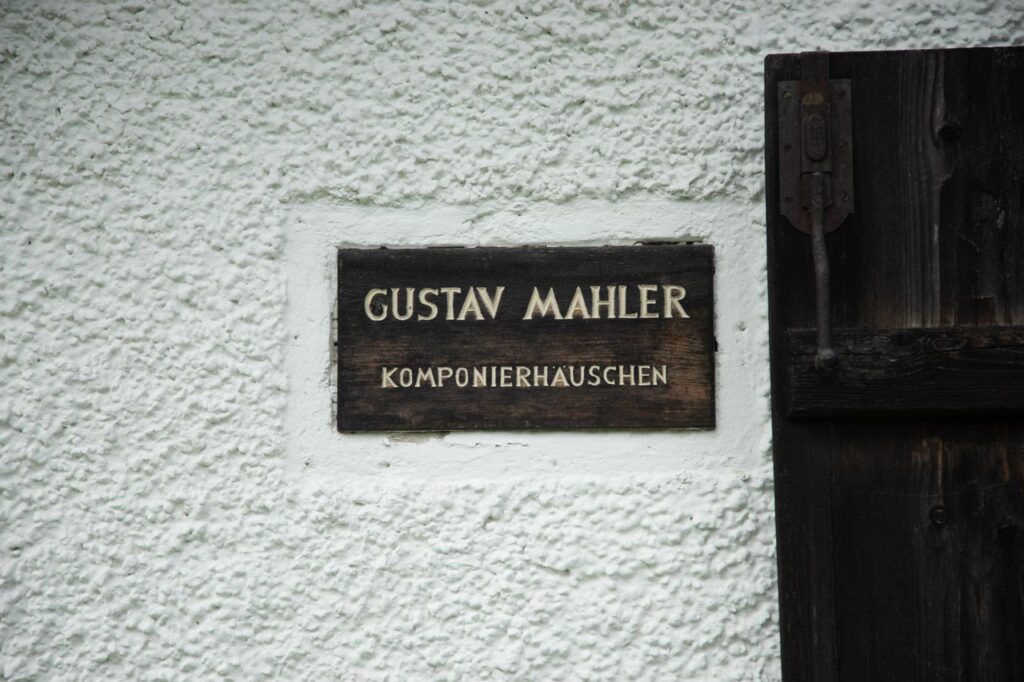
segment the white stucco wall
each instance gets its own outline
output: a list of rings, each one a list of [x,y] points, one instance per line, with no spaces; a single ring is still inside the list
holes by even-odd
[[[830,2],[814,10],[789,2],[332,3],[0,2],[0,679],[681,680],[778,680],[779,672],[768,406],[762,199],[762,56],[774,51],[1008,44],[1023,40],[1024,13],[1017,2]],[[470,433],[454,435],[339,436],[330,427],[328,352],[332,245],[631,243],[652,238],[692,238],[716,245],[719,429],[703,433]]]

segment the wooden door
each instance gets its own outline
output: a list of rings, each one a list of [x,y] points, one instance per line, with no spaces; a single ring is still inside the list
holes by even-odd
[[[772,55],[766,61],[766,186],[775,476],[783,666],[785,681],[1024,681],[1024,48],[832,53],[826,61],[829,79],[848,79],[852,128],[852,214],[825,239],[831,275],[829,313],[838,364],[831,372],[815,368],[816,290],[810,238],[784,217],[780,189],[780,83],[805,78],[808,55]]]

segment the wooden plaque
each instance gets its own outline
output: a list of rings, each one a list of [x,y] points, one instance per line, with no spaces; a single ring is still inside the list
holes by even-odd
[[[714,428],[713,248],[705,245],[649,245],[632,247],[536,248],[341,249],[338,254],[338,428],[342,432],[388,430]]]

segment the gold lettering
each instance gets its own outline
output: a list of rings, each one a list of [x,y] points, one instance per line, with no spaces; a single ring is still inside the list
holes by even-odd
[[[438,289],[428,288],[420,290],[418,298],[421,305],[427,306],[430,310],[428,315],[418,314],[417,320],[426,321],[435,319],[438,313],[437,305],[431,301],[427,300],[428,295],[435,297],[439,294]]]
[[[601,286],[591,286],[591,293],[592,297],[591,306],[591,317],[595,319],[601,319],[600,308],[606,308],[607,312],[606,319],[616,319],[615,302],[615,286],[606,286],[608,297],[603,300],[600,297]]]
[[[439,291],[446,296],[446,302],[447,306],[446,311],[446,320],[454,320],[454,295],[461,292],[461,288],[455,287],[443,287]]]
[[[462,321],[466,320],[468,314],[473,314],[475,320],[482,320],[483,316],[475,293],[473,288],[469,288],[461,309],[456,320]]]
[[[485,287],[476,287],[479,296],[490,315],[491,319],[496,319],[496,317],[505,288],[503,285],[495,288],[495,295],[493,300]]]
[[[583,294],[580,287],[576,287],[575,292],[571,300],[568,308],[565,314],[565,319],[571,319],[577,317],[584,319],[589,319],[590,317]]]
[[[657,312],[651,312],[650,309],[656,302],[650,298],[650,294],[658,290],[658,285],[640,284],[638,287],[640,298],[640,319],[652,319],[660,317]]]
[[[400,321],[404,321],[410,319],[413,313],[413,300],[415,289],[411,288],[406,288],[406,309],[403,317],[399,312],[399,288],[391,288],[391,313],[393,318]]]
[[[636,312],[631,313],[627,313],[627,286],[617,286],[618,292],[618,319],[637,319],[638,316]]]
[[[542,302],[538,290],[535,286],[528,304],[526,313],[523,318],[525,320],[533,319],[534,314],[539,313],[542,317],[546,317],[550,312],[555,319],[561,320],[563,318],[558,306],[553,289],[549,288],[547,295]]]
[[[366,316],[373,321],[382,321],[387,317],[388,311],[388,307],[386,303],[382,306],[382,312],[378,314],[373,312],[373,299],[380,295],[387,296],[387,289],[370,289],[364,300],[364,308]]]
[[[673,312],[678,312],[680,318],[689,318],[689,316],[685,311],[681,305],[681,300],[685,297],[686,292],[684,287],[676,285],[663,285],[664,303],[664,317],[669,318],[674,317]]]

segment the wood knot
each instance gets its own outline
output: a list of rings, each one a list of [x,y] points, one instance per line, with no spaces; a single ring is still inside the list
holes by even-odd
[[[997,531],[997,537],[999,546],[1003,549],[1009,550],[1014,547],[1018,529],[1014,526],[1010,525],[1001,526]]]
[[[941,123],[937,132],[939,138],[947,142],[952,142],[961,138],[963,133],[962,127],[956,121],[946,121]]]

